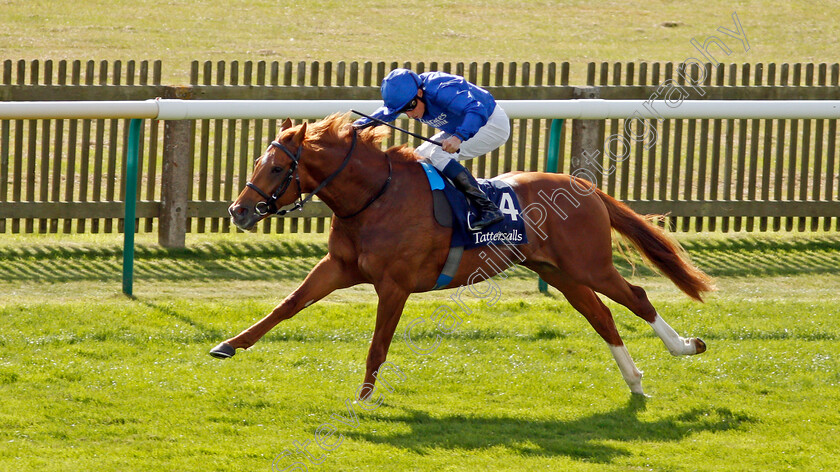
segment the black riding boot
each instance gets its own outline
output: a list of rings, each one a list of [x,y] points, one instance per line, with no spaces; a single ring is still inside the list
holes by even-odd
[[[452,178],[453,182],[458,190],[465,194],[470,203],[479,210],[478,220],[471,224],[472,231],[479,231],[504,219],[503,215],[499,208],[491,201],[487,197],[482,190],[478,188],[478,184],[466,168],[461,167],[464,169]]]

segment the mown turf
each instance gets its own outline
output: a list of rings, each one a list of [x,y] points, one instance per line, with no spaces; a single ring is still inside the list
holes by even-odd
[[[313,470],[834,470],[838,461],[838,305],[840,242],[833,234],[795,238],[718,236],[684,240],[695,261],[718,278],[719,291],[705,305],[689,302],[665,281],[639,266],[633,280],[644,286],[660,311],[682,334],[702,336],[710,351],[694,358],[673,359],[640,320],[611,303],[619,328],[645,377],[649,399],[631,398],[603,342],[562,299],[539,297],[533,277],[520,272],[501,284],[504,296],[496,307],[470,302],[471,315],[430,354],[422,357],[407,346],[403,331],[406,323],[447,303],[449,291],[420,295],[411,300],[389,357],[405,374],[375,411],[358,413],[358,425],[344,425],[332,415],[349,418],[346,403],[361,382],[375,295],[366,287],[343,290],[274,330],[253,349],[223,363],[206,355],[207,349],[253,322],[288,293],[325,250],[324,241],[285,235],[191,242],[189,251],[163,252],[147,240],[139,247],[134,300],[120,296],[120,245],[117,236],[4,235],[0,248],[0,470],[268,470],[279,453],[307,443],[319,465],[294,454]],[[737,48],[723,62],[835,62],[837,44],[831,32],[838,4],[797,1],[771,5],[759,2],[508,2],[337,2],[114,2],[2,1],[0,52],[4,59],[164,60],[164,84],[185,83],[191,61],[571,61],[571,83],[582,84],[587,61],[682,61],[696,53],[689,39],[703,40],[731,22],[736,10],[750,42],[749,53]],[[324,457],[313,441],[318,427],[328,421],[338,426],[343,442]],[[416,342],[429,346],[437,337],[419,331]],[[624,273],[632,274],[631,264],[616,258]]]
[[[712,35],[724,42],[731,52],[728,56],[714,45],[709,47],[710,54],[723,63],[794,62],[837,62],[834,35],[840,8],[836,2],[792,0],[784,2],[732,2],[714,0],[698,3],[663,0],[608,1],[558,0],[524,1],[496,0],[469,1],[433,0],[402,2],[319,0],[274,2],[262,0],[219,2],[195,2],[160,0],[112,3],[99,0],[1,1],[0,56],[7,59],[163,60],[164,84],[177,85],[188,82],[191,61],[365,61],[406,62],[429,61],[572,62],[571,84],[584,85],[587,62],[684,61],[692,56],[705,60],[690,42],[693,38],[702,44]],[[731,14],[737,13],[749,47],[719,30],[738,31]]]
[[[393,391],[381,390],[383,404],[370,412],[351,401],[363,375],[365,354],[372,329],[375,296],[368,286],[341,291],[277,327],[254,348],[224,362],[209,357],[206,350],[259,318],[287,293],[324,251],[323,240],[235,237],[199,242],[186,251],[169,252],[141,245],[135,300],[120,295],[118,251],[114,243],[40,240],[36,250],[24,243],[0,247],[0,393],[0,470],[269,470],[278,454],[307,446],[312,460],[296,452],[275,462],[278,471],[300,460],[311,470],[831,470],[840,458],[835,439],[840,421],[840,364],[836,355],[840,277],[836,268],[840,253],[837,235],[794,237],[721,236],[682,238],[697,264],[718,277],[719,290],[704,305],[690,301],[665,281],[638,268],[633,280],[645,287],[659,310],[679,332],[704,338],[710,350],[701,356],[674,359],[640,319],[609,302],[630,351],[645,374],[646,399],[631,397],[604,342],[561,297],[537,295],[535,279],[523,270],[499,283],[504,295],[494,307],[467,297],[470,314],[459,310],[447,291],[417,296],[408,304],[388,358],[405,376],[391,375]],[[455,330],[439,337],[428,322],[413,332],[411,347],[403,331],[410,322],[443,306],[453,309],[463,320]],[[315,444],[316,431],[326,422],[336,427],[341,443],[327,453]],[[416,352],[440,340],[427,356]],[[762,267],[761,278],[748,275]]]

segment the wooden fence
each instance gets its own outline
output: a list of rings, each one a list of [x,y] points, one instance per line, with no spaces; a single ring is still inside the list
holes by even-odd
[[[599,186],[641,212],[670,213],[668,224],[675,230],[771,231],[837,228],[840,209],[836,120],[649,120],[658,137],[649,147],[641,141],[624,150],[610,136],[627,136],[624,120],[597,121],[595,143],[601,154]],[[582,91],[569,83],[569,63],[419,63],[193,62],[188,86],[165,86],[160,83],[162,62],[6,61],[2,64],[1,100],[139,100],[157,97],[192,99],[378,99],[378,83],[394,67],[409,67],[418,72],[441,70],[458,74],[490,90],[497,99],[571,99]],[[119,232],[121,222],[128,120],[13,120],[0,122],[0,232]],[[260,154],[279,128],[277,120],[198,120],[189,124],[188,143],[166,142],[163,122],[146,122],[141,143],[141,180],[138,186],[139,231],[155,231],[160,210],[163,164],[166,148],[188,149],[190,168],[188,232],[233,231],[224,210],[246,182],[254,157]],[[589,63],[584,84],[604,99],[649,99],[664,83],[680,84],[688,99],[840,99],[840,64],[735,64],[686,69],[674,63]],[[466,163],[478,177],[487,177],[511,170],[544,170],[550,120],[512,120],[512,137],[502,149]],[[325,231],[330,210],[316,206],[299,217],[267,219],[260,227],[265,232]],[[560,172],[569,172],[576,163],[572,156],[574,123],[565,124],[559,152]],[[401,124],[423,135],[433,132],[424,126],[404,119]],[[407,137],[395,134],[386,145],[405,142]],[[686,84],[686,77],[704,84],[696,88]],[[605,153],[621,159],[603,158]]]

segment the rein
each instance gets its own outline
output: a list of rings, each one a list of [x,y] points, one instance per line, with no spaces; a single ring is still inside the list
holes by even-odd
[[[365,114],[355,110],[351,110],[351,112],[361,116],[370,120],[378,125],[384,125],[396,130],[400,131],[411,136],[442,147],[443,146],[442,142],[434,140],[419,134],[414,133],[385,121],[379,119]]]
[[[285,145],[278,141],[272,141],[271,146],[280,149],[293,161],[280,186],[270,195],[263,191],[249,180],[245,185],[260,195],[265,201],[256,203],[255,212],[260,215],[274,214],[283,215],[296,210],[302,210],[304,205],[310,201],[313,197],[343,171],[349,162],[357,142],[357,130],[353,128],[351,145],[340,167],[320,183],[306,198],[302,197],[298,168],[300,161],[303,145],[299,146],[296,152],[292,153]],[[292,208],[286,210],[278,209],[276,205],[277,200],[286,192],[293,178],[296,184],[299,199]],[[386,153],[389,169],[389,175],[379,192],[375,195],[359,210],[350,215],[344,216],[334,215],[340,218],[350,218],[360,214],[384,194],[392,178],[392,165],[390,157]]]

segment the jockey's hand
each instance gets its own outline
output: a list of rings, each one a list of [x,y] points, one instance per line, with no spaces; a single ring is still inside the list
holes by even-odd
[[[442,142],[442,149],[449,153],[456,153],[460,148],[460,144],[463,142],[456,136],[451,136]]]

